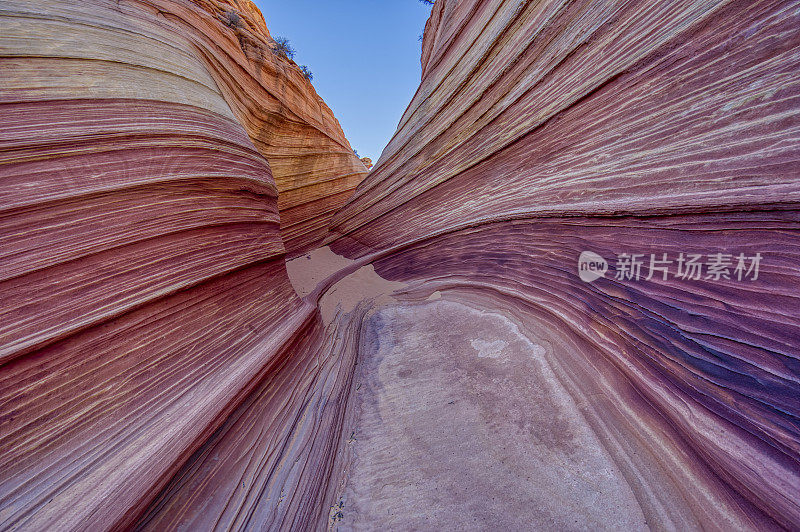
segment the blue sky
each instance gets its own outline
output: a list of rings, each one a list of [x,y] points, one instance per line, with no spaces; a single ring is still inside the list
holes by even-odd
[[[313,83],[317,92],[334,112],[351,144],[362,157],[367,156],[376,162],[382,150],[395,131],[399,120],[418,87],[420,79],[420,43],[418,38],[422,33],[431,8],[415,0],[254,0],[264,15],[269,31],[273,37],[287,37],[296,51],[295,61],[310,68],[314,76]]]

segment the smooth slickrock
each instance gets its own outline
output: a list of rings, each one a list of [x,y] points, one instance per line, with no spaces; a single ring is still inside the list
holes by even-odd
[[[650,524],[665,523],[672,512],[684,513],[675,523],[714,528],[795,528],[800,522],[800,299],[800,221],[797,213],[800,196],[800,11],[794,2],[523,2],[438,0],[426,27],[422,53],[423,81],[387,148],[348,204],[334,218],[328,242],[334,253],[373,262],[379,276],[441,292],[468,290],[475,306],[488,310],[504,307],[524,329],[546,323],[554,341],[575,345],[558,357],[581,389],[596,389],[597,416],[614,429],[629,455],[649,454],[670,477],[632,476],[631,486]],[[668,278],[639,279],[615,279],[615,271],[589,285],[577,276],[578,256],[588,250],[610,259],[624,252],[678,258],[680,253],[763,255],[758,279],[686,279]],[[662,491],[681,494],[671,504],[659,502]]]
[[[577,404],[563,388],[545,359],[547,348],[520,335],[515,325],[501,316],[442,299],[418,305],[382,307],[369,316],[364,328],[364,358],[359,375],[365,384],[359,389],[361,416],[354,433],[356,457],[344,496],[342,525],[362,529],[385,519],[391,529],[523,529],[645,530],[646,521],[630,487],[582,415]]]

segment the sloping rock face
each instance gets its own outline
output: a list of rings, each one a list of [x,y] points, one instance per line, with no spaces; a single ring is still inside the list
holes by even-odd
[[[293,61],[272,53],[270,49],[272,40],[260,11],[248,0],[237,0],[232,2],[185,2],[181,4],[166,3],[155,8],[173,12],[180,18],[167,17],[174,21],[174,30],[194,36],[207,68],[239,123],[244,127],[257,149],[268,161],[279,193],[278,204],[281,220],[281,233],[288,257],[296,256],[317,246],[326,234],[330,217],[347,200],[368,170],[354,153],[334,115]],[[217,20],[222,20],[227,27],[220,36]],[[202,9],[198,21],[197,6]]]
[[[670,514],[676,527],[797,527],[800,522],[800,300],[798,200],[800,196],[799,104],[800,100],[800,13],[791,2],[522,2],[437,0],[423,38],[422,83],[383,155],[347,205],[335,216],[328,242],[335,253],[372,262],[379,276],[419,286],[420,300],[437,290],[453,299],[505,313],[531,335],[550,341],[566,377],[581,394],[589,394],[599,433],[636,446],[615,452],[649,523],[666,523]],[[578,276],[579,256],[592,251],[610,264],[606,275],[588,283]],[[686,261],[695,253],[704,270],[686,275]],[[640,277],[626,267],[626,256],[642,262]],[[658,477],[655,490],[640,479]],[[756,278],[753,261],[761,257]]]
[[[249,1],[121,0],[77,2],[4,0],[0,10],[0,529],[50,530],[306,529],[331,527],[385,529],[793,529],[800,525],[800,344],[798,182],[800,11],[789,2],[525,2],[436,0],[423,40],[421,85],[382,157],[350,200],[342,206],[365,172],[329,111],[293,63],[272,54],[263,17]]]
[[[264,19],[250,2],[9,1],[0,4],[0,385],[0,528],[87,530],[131,525],[188,458],[212,446],[210,438],[247,400],[268,412],[290,412],[275,422],[264,447],[262,465],[277,458],[273,450],[297,444],[297,456],[322,465],[327,458],[306,459],[319,449],[296,434],[313,434],[313,443],[339,436],[334,396],[340,394],[349,373],[318,365],[333,345],[322,346],[318,311],[295,294],[285,273],[284,253],[298,253],[322,238],[329,217],[366,171],[349,146],[336,120],[293,63],[270,54]],[[289,493],[318,492],[327,479],[323,468],[305,476],[267,475],[271,487]],[[319,513],[308,497],[281,499],[280,518],[319,521]],[[266,407],[257,401],[267,378],[284,382]],[[324,399],[328,405],[315,416],[293,417]]]
[[[311,248],[324,236],[330,215],[345,201],[367,170],[354,154],[334,116],[293,62],[270,52],[271,38],[260,12],[247,0],[231,3],[209,2],[89,2],[76,6],[64,6],[62,2],[4,2],[3,77],[4,103],[68,100],[96,101],[129,100],[195,106],[235,120],[242,127],[259,153],[268,160],[280,195],[281,235],[290,256]]]

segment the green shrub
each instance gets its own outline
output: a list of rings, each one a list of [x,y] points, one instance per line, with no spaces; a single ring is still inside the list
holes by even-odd
[[[279,37],[273,40],[272,49],[274,53],[282,57],[289,59],[294,59],[295,51],[286,38],[282,37]]]

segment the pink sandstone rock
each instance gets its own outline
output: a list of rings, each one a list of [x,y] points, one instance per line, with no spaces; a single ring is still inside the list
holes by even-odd
[[[792,2],[524,2],[436,0],[423,37],[421,84],[390,143],[368,175],[332,115],[294,63],[270,52],[271,37],[257,8],[248,0],[4,1],[0,17],[0,530],[187,529],[569,529],[774,530],[800,527],[800,260],[798,115],[800,111],[800,12]],[[674,275],[680,253],[762,255],[758,278],[682,279]],[[674,259],[669,277],[618,277],[622,252]],[[588,284],[578,274],[581,253],[591,251],[610,262],[607,274]]]
[[[662,492],[682,492],[678,504],[659,502],[657,490],[631,484],[649,523],[665,523],[666,514],[681,512],[687,519],[679,528],[796,527],[800,521],[800,402],[798,262],[800,258],[798,114],[800,97],[800,39],[798,11],[791,3],[563,2],[515,3],[439,0],[434,6],[423,40],[421,84],[388,147],[348,204],[335,215],[328,241],[336,253],[372,261],[380,276],[466,297],[487,309],[504,308],[529,330],[548,323],[551,341],[570,345],[560,359],[580,388],[604,399],[591,399],[608,430],[637,441],[639,457],[648,451],[672,479],[660,480]],[[577,261],[584,250],[611,258],[622,253],[677,257],[682,253],[763,255],[758,280],[706,279],[616,279],[613,273],[588,285],[577,277]],[[633,455],[620,452],[616,462],[633,464]],[[656,468],[645,459],[632,467]],[[629,469],[629,478],[647,476]]]

